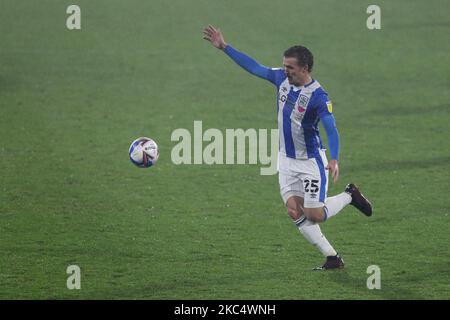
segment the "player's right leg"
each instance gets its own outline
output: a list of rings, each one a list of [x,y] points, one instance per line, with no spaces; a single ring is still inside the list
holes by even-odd
[[[326,263],[319,268],[324,269],[331,269],[343,267],[343,261],[322,233],[319,224],[307,219],[305,215],[302,213],[303,209],[303,198],[296,196],[292,196],[287,199],[286,204],[289,216],[290,216],[300,232],[308,242],[315,246],[327,259]]]
[[[324,256],[327,257],[327,262],[320,268],[325,269],[331,269],[344,266],[342,260],[323,234],[318,224],[306,218],[304,211],[304,198],[305,194],[304,185],[301,177],[301,173],[295,170],[297,160],[280,157],[279,160],[279,177],[280,193],[289,215],[300,232],[306,240],[319,249]]]

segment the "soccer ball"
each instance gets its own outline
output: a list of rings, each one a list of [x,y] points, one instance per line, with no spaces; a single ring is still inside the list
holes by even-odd
[[[132,163],[141,168],[147,168],[153,166],[157,161],[159,157],[159,152],[158,147],[155,141],[149,138],[145,137],[140,137],[133,141],[130,146],[129,151],[129,157]]]

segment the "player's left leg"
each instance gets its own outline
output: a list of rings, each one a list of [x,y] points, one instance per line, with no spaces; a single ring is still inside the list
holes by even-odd
[[[316,203],[320,207],[305,207],[304,212],[308,219],[317,223],[323,222],[339,213],[346,206],[351,203],[352,199],[351,195],[345,192],[337,195],[326,199],[325,202]]]
[[[319,207],[304,207],[303,210],[304,214],[312,221],[318,223],[323,222],[332,217],[336,215],[345,207],[350,204],[357,208],[360,212],[367,216],[372,216],[372,205],[364,196],[354,184],[350,184],[346,187],[345,191],[335,196],[327,198],[324,203],[319,204],[318,203]]]
[[[305,196],[304,213],[308,219],[317,223],[323,222],[339,213],[345,207],[350,204],[354,206],[367,216],[372,215],[372,205],[360,192],[356,185],[352,184],[347,185],[345,191],[335,196],[327,198],[328,180],[328,170],[326,170],[327,162],[325,152],[321,151],[319,156],[315,157],[313,164],[306,169],[305,173],[304,184]]]

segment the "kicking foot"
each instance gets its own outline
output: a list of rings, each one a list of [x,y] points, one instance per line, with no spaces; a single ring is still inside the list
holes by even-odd
[[[364,197],[355,184],[351,183],[346,186],[345,192],[352,196],[352,200],[350,204],[357,208],[360,211],[365,215],[367,216],[371,216],[372,214],[372,206],[370,202]]]
[[[343,268],[344,266],[344,262],[342,258],[341,258],[339,254],[335,255],[337,256],[328,256],[326,259],[325,263],[321,266],[317,267],[312,270],[317,271],[319,271],[332,269],[336,269]]]

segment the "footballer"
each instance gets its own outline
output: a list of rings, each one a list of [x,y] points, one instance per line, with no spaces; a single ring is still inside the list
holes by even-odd
[[[280,194],[289,215],[302,235],[326,257],[325,263],[313,270],[322,270],[335,269],[344,267],[344,261],[322,233],[319,224],[336,215],[346,206],[350,204],[354,206],[366,216],[372,216],[372,205],[362,194],[356,185],[351,183],[346,186],[345,191],[332,197],[327,197],[328,180],[329,172],[335,184],[339,177],[339,136],[332,110],[332,104],[326,92],[317,80],[313,79],[311,74],[314,62],[313,55],[309,49],[300,45],[294,46],[284,51],[282,68],[269,68],[260,64],[255,60],[226,43],[220,30],[210,25],[203,29],[203,38],[222,51],[236,63],[251,74],[271,82],[277,89],[277,111],[279,134],[279,151],[278,158]],[[317,127],[320,120],[327,134],[330,157],[329,162]]]

